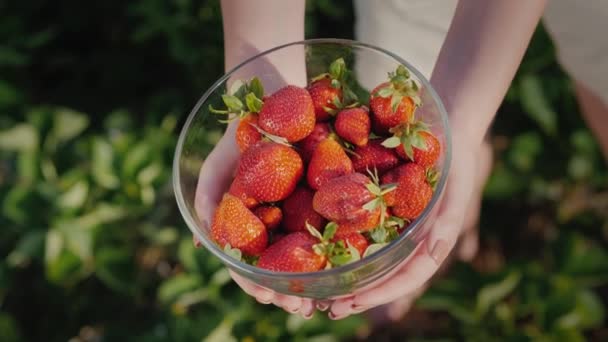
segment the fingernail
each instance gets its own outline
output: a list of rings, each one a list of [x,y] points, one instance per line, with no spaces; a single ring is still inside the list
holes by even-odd
[[[334,312],[330,312],[329,311],[328,316],[331,320],[340,320],[346,317],[348,315],[344,315],[338,316],[334,314],[332,313]]]
[[[298,312],[300,308],[286,308],[285,310],[289,313],[294,314]]]
[[[257,301],[262,304],[270,304],[271,302],[271,300],[267,300],[259,298],[256,298]]]
[[[258,294],[256,297],[257,300],[264,304],[269,304],[273,301],[274,297],[272,294],[272,293],[263,292],[262,294]]]
[[[193,241],[195,248],[198,248],[202,246],[202,244],[198,239],[197,237],[193,235]]]
[[[368,306],[360,305],[353,304],[351,307],[353,311],[356,311],[358,313],[364,311],[368,309]]]
[[[313,311],[303,314],[302,315],[303,318],[307,320],[311,319],[313,317],[314,313],[314,311]]]
[[[325,311],[329,308],[330,304],[326,302],[320,302],[316,304],[316,308],[320,311]]]
[[[448,245],[446,241],[442,239],[439,239],[435,244],[432,249],[430,253],[430,255],[438,265],[442,263],[447,256],[448,252]]]

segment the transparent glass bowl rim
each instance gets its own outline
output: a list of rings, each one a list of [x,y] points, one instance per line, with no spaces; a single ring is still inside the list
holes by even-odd
[[[281,45],[262,52],[244,61],[218,79],[200,98],[190,113],[180,133],[177,144],[173,164],[173,187],[178,207],[190,230],[194,233],[201,243],[224,263],[239,270],[243,274],[249,274],[279,280],[295,280],[334,276],[353,271],[383,257],[395,248],[400,246],[401,242],[417,231],[438,202],[442,194],[446,184],[451,161],[451,133],[446,110],[439,96],[426,78],[414,67],[397,55],[384,49],[368,44],[352,40],[344,39],[324,38],[320,39],[311,39],[293,42]],[[391,57],[408,68],[420,81],[425,89],[430,92],[431,97],[435,100],[440,113],[446,145],[444,164],[432,199],[420,216],[412,222],[408,228],[397,238],[378,251],[357,261],[339,267],[321,271],[296,273],[288,272],[275,272],[256,267],[233,258],[224,253],[222,249],[203,235],[200,231],[186,204],[181,188],[180,171],[179,162],[186,136],[194,119],[201,107],[214,92],[239,69],[256,59],[282,49],[297,45],[318,45],[321,44],[330,44],[343,45],[373,50]]]

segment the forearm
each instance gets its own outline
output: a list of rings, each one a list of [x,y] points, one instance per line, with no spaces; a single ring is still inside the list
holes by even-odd
[[[288,1],[280,0],[221,0],[225,49],[225,67],[228,71],[246,59],[260,52],[279,45],[304,39],[304,26],[305,0],[293,0]],[[272,61],[278,63],[282,61]]]
[[[481,142],[513,78],[544,9],[546,0],[492,0],[460,0],[453,20],[433,73],[431,81],[442,99],[450,116],[453,133],[476,138]]]

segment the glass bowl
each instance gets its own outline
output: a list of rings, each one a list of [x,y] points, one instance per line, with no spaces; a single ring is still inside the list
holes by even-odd
[[[230,269],[245,278],[261,286],[283,294],[320,299],[333,299],[348,295],[372,285],[395,270],[397,265],[405,261],[426,236],[436,217],[436,213],[445,187],[451,155],[450,134],[446,112],[440,99],[429,83],[416,68],[395,54],[377,47],[350,40],[326,39],[315,39],[286,44],[260,53],[242,63],[219,79],[202,96],[190,114],[180,134],[176,149],[173,170],[173,184],[178,206],[189,228],[197,239]],[[368,92],[387,79],[387,73],[396,69],[400,64],[406,66],[420,86],[422,105],[415,114],[429,124],[432,131],[440,141],[442,150],[437,166],[440,176],[432,200],[420,216],[396,239],[380,250],[358,261],[332,269],[306,273],[278,273],[255,267],[227,255],[211,238],[210,225],[213,212],[223,193],[227,191],[239,158],[239,150],[234,142],[235,122],[226,126],[218,123],[218,116],[209,111],[210,104],[216,108],[221,106],[221,95],[225,94],[235,80],[248,80],[255,76],[260,77],[268,95],[288,83],[304,87],[308,78],[326,71],[330,63],[340,57],[344,58],[360,87]]]

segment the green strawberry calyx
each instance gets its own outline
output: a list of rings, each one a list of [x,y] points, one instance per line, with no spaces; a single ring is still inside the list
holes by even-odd
[[[372,182],[369,182],[366,186],[369,192],[376,197],[363,205],[363,209],[373,212],[379,208],[380,210],[380,220],[379,227],[384,226],[386,217],[387,205],[385,200],[384,195],[396,189],[396,184],[392,184],[394,183],[380,185],[380,181],[376,167],[373,172],[368,169],[367,171],[371,178]]]
[[[329,222],[325,227],[322,234],[313,226],[306,222],[306,227],[309,233],[320,241],[320,242],[312,246],[314,252],[319,255],[326,256],[328,260],[326,269],[347,264],[361,259],[361,256],[357,249],[350,245],[350,243],[342,241],[332,242],[332,240],[338,228],[338,224],[334,222]]]
[[[391,98],[391,108],[393,112],[396,112],[401,102],[404,97],[410,97],[417,107],[421,107],[421,99],[419,94],[420,88],[416,80],[413,79],[409,70],[404,65],[399,65],[394,72],[389,72],[388,76],[389,80],[388,85],[377,90],[377,91],[374,95],[386,98]]]
[[[425,151],[429,148],[428,147],[424,138],[420,133],[425,132],[430,132],[429,126],[425,123],[419,120],[412,123],[404,123],[390,129],[390,131],[393,135],[382,142],[382,145],[387,148],[403,148],[406,156],[412,161],[414,161],[414,148]]]
[[[228,93],[221,96],[223,102],[226,108],[224,109],[216,109],[211,105],[209,105],[209,111],[215,114],[228,115],[228,120],[218,120],[223,123],[227,123],[237,118],[243,118],[252,113],[259,113],[263,105],[264,88],[259,78],[253,77],[248,83],[238,80],[233,83]]]
[[[348,85],[348,81],[351,75],[351,71],[346,66],[346,64],[343,58],[339,58],[330,63],[327,73],[322,73],[312,78],[311,81],[313,83],[320,80],[326,79],[330,79],[330,86],[335,89],[342,89],[342,99],[335,97],[332,102],[332,104],[335,108],[327,106],[323,107],[326,112],[332,115],[334,115],[343,108],[351,108],[358,105],[358,97]]]
[[[264,140],[269,141],[289,147],[293,147],[288,141],[286,138],[276,135],[274,135],[264,130],[257,125],[252,123],[249,123],[252,127],[256,129],[262,136],[263,141]]]

